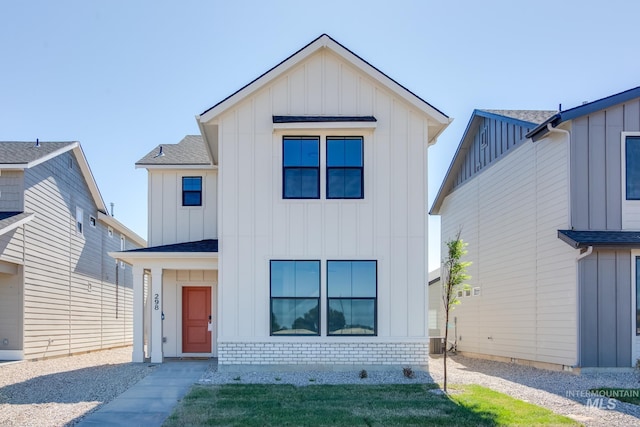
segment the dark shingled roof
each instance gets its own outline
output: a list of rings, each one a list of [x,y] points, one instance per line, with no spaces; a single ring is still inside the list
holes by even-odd
[[[558,238],[575,248],[591,246],[640,247],[640,231],[588,231],[566,230],[558,230]]]
[[[122,251],[128,253],[144,253],[142,252],[155,253],[180,252],[188,252],[192,253],[199,252],[218,252],[218,239],[208,239],[199,241],[181,243],[157,246],[137,249],[126,251]]]
[[[207,166],[212,164],[211,160],[204,142],[201,136],[195,135],[187,135],[177,144],[163,144],[157,147],[137,162],[136,165],[144,166],[149,165],[200,165]],[[161,146],[163,155],[158,157]]]
[[[527,122],[534,124],[539,124],[543,122],[557,113],[557,111],[549,110],[495,110],[488,109],[484,110],[478,110],[501,116],[508,117]]]
[[[73,141],[67,142],[46,142],[40,141],[38,148],[35,141],[26,142],[10,141],[0,141],[0,164],[27,164],[37,160],[74,143]]]
[[[295,123],[318,122],[377,122],[376,118],[372,116],[277,116],[273,116],[273,123]]]

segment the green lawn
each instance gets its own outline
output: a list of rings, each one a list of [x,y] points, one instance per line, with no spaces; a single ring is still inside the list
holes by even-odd
[[[283,385],[230,384],[219,386],[194,386],[163,425],[167,427],[180,426],[419,426],[430,425],[483,426],[506,425],[579,425],[575,421],[555,414],[543,408],[514,399],[506,395],[476,385],[457,387],[449,397],[430,392],[436,385],[415,384],[405,385],[317,385],[302,387]]]

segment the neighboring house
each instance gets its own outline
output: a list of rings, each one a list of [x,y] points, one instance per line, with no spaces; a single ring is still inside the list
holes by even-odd
[[[640,356],[640,316],[636,273],[640,260],[640,102],[640,88],[636,88],[562,112],[475,111],[431,210],[442,217],[442,241],[448,240],[462,229],[462,238],[469,243],[467,259],[473,262],[469,270],[472,286],[478,288],[478,296],[466,299],[456,309],[459,351],[555,368],[632,367]]]
[[[143,247],[145,241],[109,215],[80,146],[78,142],[0,142],[0,360],[37,359],[128,345],[132,344],[132,279],[130,266],[116,264],[106,251]]]
[[[428,314],[429,336],[432,337],[444,337],[445,329],[444,305],[442,299],[442,283],[439,268],[430,272],[428,278]]]
[[[451,119],[328,36],[324,35],[197,117],[202,136],[188,136],[178,144],[159,146],[136,164],[149,172],[149,248],[112,254],[134,265],[134,361],[161,362],[164,357],[216,356],[220,364],[401,364],[426,365],[428,350],[427,299],[427,215],[427,148],[448,125]],[[150,274],[151,310],[144,312],[144,277]],[[144,316],[150,316],[150,349],[144,347]]]

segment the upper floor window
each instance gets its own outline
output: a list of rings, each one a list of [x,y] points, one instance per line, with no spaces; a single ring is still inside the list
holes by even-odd
[[[626,190],[626,200],[640,200],[640,136],[627,136],[625,142],[625,152]]]
[[[377,330],[377,265],[376,261],[327,261],[328,335],[377,335]]]
[[[327,159],[327,167],[326,186],[327,198],[354,199],[363,198],[363,141],[362,137],[327,137],[326,145],[327,149],[326,157]]]
[[[320,191],[319,166],[319,137],[283,137],[283,198],[300,199],[315,199],[319,198]]]
[[[202,177],[182,177],[182,206],[202,206]]]
[[[83,234],[83,209],[79,207],[76,207],[76,232],[79,234]]]
[[[271,335],[319,335],[320,261],[315,261],[272,260],[270,265],[271,313]]]

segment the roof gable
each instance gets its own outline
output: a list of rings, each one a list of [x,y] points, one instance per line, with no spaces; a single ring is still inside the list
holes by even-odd
[[[481,110],[475,109],[472,114],[455,154],[432,206],[429,214],[439,214],[439,210],[445,197],[452,192],[455,188],[482,171],[482,170],[508,153],[514,147],[525,139],[525,134],[555,113],[554,111],[536,110]]]
[[[384,85],[394,93],[425,113],[435,121],[442,125],[442,130],[452,121],[442,112],[391,78],[324,33],[319,37],[286,59],[251,82],[205,111],[196,117],[199,123],[208,122],[216,117],[229,108],[266,85],[321,49],[329,49],[343,60],[347,61],[357,69]]]
[[[142,238],[109,215],[106,205],[102,197],[85,155],[79,142],[75,141],[70,142],[12,141],[0,141],[0,169],[30,169],[67,152],[72,151],[94,202],[99,213],[106,218],[111,218],[110,224],[141,245],[146,247],[146,242]],[[32,214],[26,214],[25,220],[29,220]]]

